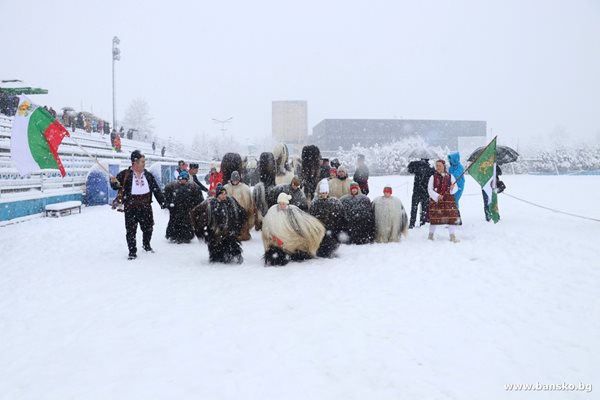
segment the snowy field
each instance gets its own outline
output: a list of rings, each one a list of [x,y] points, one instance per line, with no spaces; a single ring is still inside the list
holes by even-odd
[[[155,206],[154,254],[139,253],[136,261],[128,261],[123,216],[106,206],[84,209],[82,214],[57,219],[41,218],[0,228],[0,399],[477,399],[594,399],[600,391],[600,223],[553,213],[499,195],[501,222],[496,225],[484,221],[480,190],[469,177],[461,205],[464,224],[457,233],[461,243],[449,243],[445,229],[438,229],[436,242],[427,241],[427,227],[413,230],[401,244],[342,246],[336,259],[294,263],[282,268],[263,268],[260,235],[243,244],[245,261],[241,266],[210,265],[205,244],[171,245],[163,238],[169,214]],[[504,176],[510,194],[566,211],[600,219],[600,177]],[[409,209],[412,177],[382,177],[371,179],[373,199],[388,182]],[[505,390],[505,384],[592,384],[593,392],[575,391],[518,392]]]

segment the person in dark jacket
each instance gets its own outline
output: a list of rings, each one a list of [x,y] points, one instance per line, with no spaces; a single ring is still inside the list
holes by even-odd
[[[204,192],[208,193],[209,189],[200,182],[197,176],[197,175],[199,168],[199,164],[197,163],[190,163],[189,166],[190,182],[196,185],[200,188],[201,191],[199,192],[200,196],[200,199],[203,200],[204,198],[202,192]]]
[[[431,167],[427,158],[423,158],[419,160],[410,162],[408,165],[408,172],[415,175],[413,189],[409,229],[413,229],[416,222],[417,212],[419,204],[421,205],[420,221],[420,225],[424,225],[428,220],[428,211],[429,197],[427,185],[430,177],[434,174],[435,170]]]
[[[363,195],[368,195],[369,191],[368,181],[369,177],[369,169],[365,163],[365,155],[359,154],[357,158],[357,167],[354,174],[353,178],[354,182],[358,183],[361,191]]]
[[[189,182],[189,173],[186,171],[181,171],[176,182],[172,182],[166,185],[165,190],[165,200],[170,213],[170,217],[166,232],[166,238],[172,242],[179,243],[190,243],[194,236],[194,232],[190,217],[190,211],[202,202],[202,196],[200,188],[196,185]]]
[[[147,252],[154,252],[151,246],[151,240],[154,222],[151,203],[153,194],[156,199],[163,209],[166,207],[164,196],[160,188],[153,175],[145,169],[145,156],[138,150],[134,150],[131,154],[130,158],[132,164],[129,168],[118,173],[116,177],[111,177],[110,183],[113,190],[119,190],[122,203],[124,207],[126,234],[126,238],[129,251],[128,259],[133,261],[137,256],[136,235],[138,222],[140,226],[143,234],[143,249]]]
[[[323,179],[325,179],[329,177],[329,172],[331,168],[328,158],[323,158],[321,161],[319,176],[319,181]]]
[[[492,215],[489,209],[489,204],[490,200],[486,192],[482,188],[482,193],[484,205],[484,211],[485,217],[488,222],[492,219]],[[496,183],[497,193],[501,193],[505,190],[506,186],[500,179],[500,175],[502,175],[502,171],[499,165],[496,163]]]

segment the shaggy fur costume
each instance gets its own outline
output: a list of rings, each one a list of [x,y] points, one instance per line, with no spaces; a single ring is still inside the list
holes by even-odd
[[[313,198],[316,187],[319,181],[321,155],[318,147],[314,145],[303,146],[302,153],[302,175],[301,177],[305,195],[310,202]]]
[[[291,184],[282,184],[271,188],[268,192],[266,198],[269,208],[277,203],[277,199],[280,193],[285,193],[292,196],[290,200],[290,204],[295,205],[303,211],[308,211],[309,207],[309,203],[306,198],[302,189],[292,190]]]
[[[223,175],[222,183],[226,184],[230,181],[232,172],[235,171],[242,171],[242,159],[240,154],[236,153],[226,153],[223,157],[221,164],[221,172]]]
[[[275,186],[275,182],[276,170],[274,157],[272,153],[268,152],[263,152],[260,156],[257,169],[261,181],[255,185],[252,193],[255,217],[255,229],[260,231],[262,224],[262,219],[269,209],[269,205],[266,198],[268,190]]]
[[[309,213],[318,219],[325,227],[326,233],[317,252],[317,257],[332,257],[339,246],[344,232],[348,229],[345,211],[339,199],[333,198],[329,198],[323,199],[319,198],[314,200],[311,205]]]
[[[188,243],[194,238],[194,232],[189,214],[191,210],[202,202],[202,193],[198,185],[191,183],[182,183],[175,181],[166,185],[164,191],[165,201],[170,213],[170,216],[166,231],[166,238],[177,243]]]
[[[290,183],[294,175],[289,164],[289,153],[287,145],[283,144],[279,144],[275,146],[273,151],[276,167],[276,183],[277,185]]]
[[[237,202],[234,198],[228,196],[225,200],[220,201],[215,197],[211,197],[193,209],[190,213],[195,234],[200,240],[204,240],[208,244],[209,258],[210,262],[235,263],[239,263],[243,262],[241,245],[238,239],[245,217],[245,211]]]
[[[376,231],[375,242],[380,243],[399,242],[401,233],[406,237],[408,230],[408,217],[401,201],[396,197],[388,197],[382,196],[375,199],[372,203],[375,217]]]
[[[236,186],[229,183],[224,186],[229,196],[233,197],[244,210],[246,215],[244,221],[244,223],[241,230],[239,240],[244,241],[251,240],[250,229],[254,224],[253,204],[251,190],[248,185],[240,182]]]
[[[289,204],[286,209],[280,209],[278,205],[274,205],[269,210],[263,219],[262,234],[262,238],[265,251],[265,265],[284,265],[290,260],[294,260],[305,259],[315,257],[321,242],[325,234],[325,229],[322,223],[314,217],[302,211],[297,207]]]
[[[349,243],[354,244],[365,244],[370,243],[374,240],[375,234],[375,219],[370,200],[366,195],[359,194],[355,196],[347,195],[343,196],[340,200],[346,212],[346,216],[348,220],[348,227]]]

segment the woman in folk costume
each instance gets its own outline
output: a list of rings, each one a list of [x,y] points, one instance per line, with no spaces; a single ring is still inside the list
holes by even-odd
[[[314,217],[302,211],[297,207],[289,204],[290,196],[285,193],[280,193],[278,197],[278,204],[271,207],[263,219],[262,228],[262,238],[265,251],[264,259],[266,265],[285,265],[290,261],[300,261],[315,257],[318,249],[325,234],[325,229],[322,223]]]
[[[249,186],[241,182],[241,178],[238,171],[233,171],[230,176],[231,176],[229,183],[224,186],[229,196],[234,198],[246,212],[246,217],[240,233],[239,239],[243,241],[251,240],[250,229],[254,224],[254,219],[253,204],[251,190]]]
[[[339,246],[342,239],[342,235],[347,229],[347,221],[345,211],[339,199],[335,198],[329,197],[329,181],[325,179],[319,183],[319,197],[313,200],[310,208],[309,213],[318,219],[325,227],[326,233],[317,252],[317,257],[332,257]]]
[[[429,206],[429,212],[430,226],[428,239],[433,241],[435,232],[437,225],[448,225],[451,242],[458,242],[455,233],[456,225],[460,225],[460,217],[454,196],[458,188],[453,176],[447,172],[446,165],[444,160],[436,160],[436,171],[433,176],[429,179],[428,186],[428,192],[430,197]]]
[[[408,230],[408,217],[401,201],[396,197],[392,197],[392,188],[388,184],[383,191],[384,195],[377,198],[372,203],[375,216],[376,230],[375,242],[380,243],[399,242],[401,233],[406,237]]]

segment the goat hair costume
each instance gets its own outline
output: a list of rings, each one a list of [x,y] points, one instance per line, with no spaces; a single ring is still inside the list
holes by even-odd
[[[297,207],[289,204],[284,210],[277,205],[272,206],[264,217],[262,229],[262,238],[265,251],[265,264],[270,265],[285,265],[290,260],[301,260],[315,257],[318,249],[325,234],[325,229],[322,223],[314,217],[302,211]]]
[[[389,197],[381,196],[372,201],[375,219],[376,231],[375,242],[380,243],[399,242],[401,234],[407,237],[408,227],[408,217],[405,209],[401,201],[396,197]]]
[[[370,200],[366,195],[362,194],[355,195],[344,195],[340,200],[344,208],[348,222],[348,227],[349,243],[354,244],[367,244],[373,242],[375,235],[375,219]]]
[[[217,197],[212,197],[204,201],[190,212],[195,233],[198,238],[205,241],[208,245],[209,257],[210,262],[233,263],[231,262],[242,263],[242,250],[240,242],[238,238],[245,219],[245,211],[233,197],[227,197],[220,202]]]

